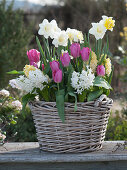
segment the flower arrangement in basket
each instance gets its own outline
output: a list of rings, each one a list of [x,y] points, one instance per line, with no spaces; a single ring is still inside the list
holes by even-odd
[[[109,111],[112,103],[109,99],[104,97],[109,95],[111,88],[112,70],[108,39],[103,45],[102,40],[107,30],[112,31],[115,24],[115,22],[112,17],[102,16],[102,20],[97,23],[92,23],[92,27],[89,31],[88,35],[83,36],[82,32],[75,29],[66,28],[68,29],[65,31],[60,29],[54,19],[50,22],[45,18],[39,26],[40,28],[38,34],[42,36],[43,44],[43,49],[37,36],[36,39],[39,51],[32,49],[26,52],[30,63],[31,64],[25,66],[23,71],[11,71],[10,74],[21,74],[17,79],[11,80],[10,85],[20,88],[26,93],[22,99],[24,109],[28,102],[34,100],[30,104],[37,129],[38,137],[39,142],[43,149],[57,152],[61,151],[66,152],[80,151],[79,152],[86,150],[90,151],[99,148],[104,138]],[[94,101],[103,94],[101,102],[101,106],[95,107]],[[75,149],[70,149],[69,144],[73,147],[73,142],[76,137],[77,132],[77,141],[80,140]],[[89,36],[91,34],[95,36],[95,44],[91,47]],[[51,143],[51,136],[45,137],[54,134],[54,141]],[[84,147],[81,143],[87,140],[87,146]],[[95,118],[102,123],[96,127],[97,122],[96,123]],[[48,135],[43,136],[43,132],[46,128]],[[99,137],[94,135],[98,133],[96,129],[100,129]],[[86,139],[82,140],[82,135],[86,136]],[[49,40],[51,44],[51,39],[53,44],[49,47]],[[35,101],[38,95],[39,101]],[[92,139],[92,144],[90,144],[90,139]],[[80,149],[82,145],[85,149]],[[103,112],[107,114],[103,116]],[[74,129],[78,126],[78,130]],[[60,143],[64,140],[64,144]],[[61,145],[63,149],[59,149]],[[49,128],[51,132],[48,133]],[[81,133],[83,129],[85,132]],[[74,139],[73,136],[73,130],[74,132]]]

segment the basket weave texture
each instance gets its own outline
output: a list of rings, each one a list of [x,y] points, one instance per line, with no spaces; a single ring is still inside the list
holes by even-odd
[[[29,104],[31,109],[34,121],[36,128],[38,141],[40,146],[40,149],[46,151],[50,151],[56,153],[67,153],[76,152],[74,153],[83,152],[87,152],[94,151],[100,149],[104,140],[107,125],[111,107],[113,102],[112,99],[107,98],[104,96],[100,96],[102,97],[95,101],[88,102],[82,103],[77,103],[77,112],[74,112],[74,103],[65,103],[65,124],[64,122],[63,124],[58,115],[56,104],[55,102],[34,101]]]

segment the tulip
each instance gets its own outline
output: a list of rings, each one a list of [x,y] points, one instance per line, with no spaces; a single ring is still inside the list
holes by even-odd
[[[70,47],[71,55],[75,58],[79,57],[80,55],[80,44],[78,43],[73,43]]]
[[[59,69],[58,71],[52,73],[52,76],[55,83],[60,83],[62,80],[62,70]]]
[[[63,67],[68,67],[70,62],[70,57],[68,52],[66,53],[62,53],[60,57],[60,59],[62,63]]]
[[[105,74],[105,67],[102,65],[98,65],[97,68],[97,75],[100,76],[104,76]]]
[[[42,71],[43,71],[45,67],[44,68],[44,64],[42,64]]]
[[[82,47],[84,48],[80,51],[81,55],[83,61],[88,61],[89,60],[90,50],[88,47]]]
[[[30,63],[33,62],[38,63],[40,60],[40,52],[35,49],[30,49],[32,50],[27,51],[27,55],[30,62]]]
[[[59,70],[59,62],[54,60],[55,61],[50,62],[50,65],[52,72],[55,72]]]
[[[32,65],[37,68],[38,68],[38,67],[37,63],[33,62],[30,62],[30,65]]]

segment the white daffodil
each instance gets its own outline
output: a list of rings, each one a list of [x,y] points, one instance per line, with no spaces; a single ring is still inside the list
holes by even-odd
[[[61,31],[61,32],[57,34],[57,37],[55,37],[52,43],[56,46],[54,47],[63,46],[67,46],[68,40],[68,36],[66,32],[65,31]]]
[[[107,30],[113,31],[113,27],[115,26],[115,20],[112,19],[113,17],[102,16],[102,20],[99,22],[102,23]]]
[[[81,31],[75,30],[74,37],[74,42],[78,42],[83,43],[84,42],[83,39],[84,41],[83,35]]]
[[[75,29],[73,29],[67,28],[66,32],[71,43],[73,42],[75,33]]]
[[[42,23],[40,24],[39,25],[40,28],[38,32],[39,35],[43,35],[46,39],[49,38],[50,34],[51,36],[52,28],[52,24],[49,23],[47,19],[44,19]]]
[[[56,21],[54,20],[53,19],[50,23],[52,26],[52,32],[50,36],[52,39],[58,36],[56,35],[61,32],[61,30],[58,26]]]
[[[92,27],[89,31],[90,34],[94,35],[97,40],[102,39],[104,37],[106,30],[106,29],[102,23],[100,22],[98,23],[92,23]]]

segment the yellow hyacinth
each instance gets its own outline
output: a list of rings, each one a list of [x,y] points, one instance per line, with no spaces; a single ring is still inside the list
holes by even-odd
[[[24,70],[25,75],[28,77],[29,77],[29,72],[31,71],[35,71],[36,69],[34,66],[30,65],[25,65]]]
[[[90,68],[91,68],[93,72],[95,72],[97,65],[97,61],[98,63],[97,57],[95,53],[95,52],[92,51],[91,53],[91,57]]]
[[[109,76],[111,72],[111,61],[108,57],[105,61],[105,65],[106,71],[107,76]]]
[[[115,20],[111,20],[113,19],[110,17],[109,17],[105,20],[104,25],[105,26],[107,30],[112,30],[115,25]]]

